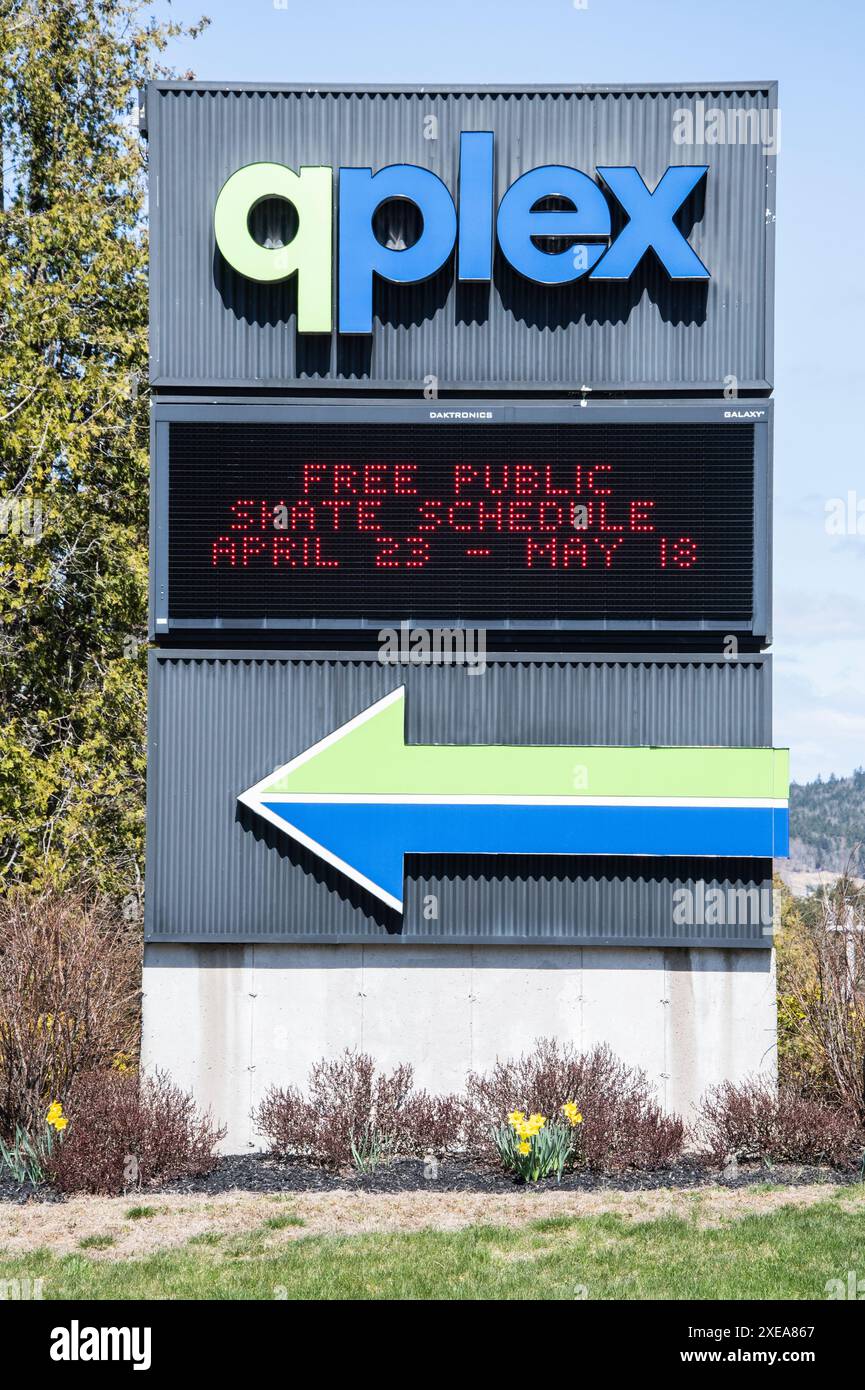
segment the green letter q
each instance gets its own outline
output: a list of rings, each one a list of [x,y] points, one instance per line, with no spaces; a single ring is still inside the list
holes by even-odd
[[[284,164],[258,163],[243,167],[230,176],[222,188],[213,214],[216,243],[227,262],[244,277],[266,283],[281,282],[297,272],[297,329],[303,333],[330,333],[332,329],[332,167],[303,167],[298,175]],[[249,217],[257,204],[272,197],[292,203],[298,215],[298,232],[287,246],[270,249],[257,244],[249,229]]]

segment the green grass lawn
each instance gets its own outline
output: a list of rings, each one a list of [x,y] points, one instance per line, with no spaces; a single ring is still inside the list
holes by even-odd
[[[456,1232],[299,1237],[288,1240],[274,1221],[242,1236],[205,1238],[140,1259],[96,1258],[84,1252],[58,1257],[45,1250],[12,1259],[0,1252],[0,1279],[43,1278],[45,1298],[330,1299],[689,1299],[824,1299],[826,1281],[856,1270],[865,1276],[865,1203],[846,1211],[832,1195],[823,1203],[730,1220],[720,1227],[701,1229],[694,1219],[671,1217],[644,1223],[611,1215],[541,1219],[519,1229],[476,1225]]]

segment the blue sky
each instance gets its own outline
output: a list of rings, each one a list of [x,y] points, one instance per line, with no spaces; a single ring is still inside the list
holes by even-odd
[[[172,43],[166,61],[203,79],[295,82],[511,83],[704,82],[779,79],[782,123],[777,218],[775,506],[775,743],[791,745],[794,778],[847,774],[865,761],[865,468],[856,411],[865,394],[862,336],[865,290],[860,268],[864,198],[861,159],[865,9],[829,0],[818,5],[800,0],[727,0],[721,5],[700,5],[691,0],[588,0],[584,9],[567,0],[368,0],[364,5],[342,0],[204,0],[196,5],[183,0],[154,10],[190,22],[206,12],[213,23],[199,40]],[[826,531],[826,503],[853,490],[862,504],[862,534],[833,535]]]

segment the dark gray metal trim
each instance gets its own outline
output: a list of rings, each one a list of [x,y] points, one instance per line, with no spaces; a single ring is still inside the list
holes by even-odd
[[[153,639],[167,635],[170,630],[168,611],[168,569],[167,565],[169,501],[169,423],[156,411],[152,411],[151,418],[152,459],[151,494],[152,535],[151,540],[151,580],[150,634]]]
[[[672,652],[647,649],[642,651],[601,649],[581,650],[573,651],[554,650],[487,652],[486,663],[545,662],[575,665],[594,662],[630,665],[651,662],[667,665],[689,665],[709,663],[728,666],[733,659],[717,651]],[[341,648],[282,648],[211,647],[198,645],[190,647],[166,646],[151,648],[151,657],[156,661],[200,660],[205,661],[323,661],[344,659],[353,663],[368,663],[381,664],[377,649],[358,650]],[[734,664],[765,664],[771,668],[772,655],[762,652],[739,653]]]
[[[148,82],[146,91],[193,91],[289,93],[326,95],[331,93],[396,94],[473,94],[580,94],[603,95],[652,93],[694,95],[724,94],[745,95],[760,92],[777,99],[778,80],[768,79],[758,81],[607,84],[464,84],[458,83],[344,84],[329,82],[285,83],[207,80],[172,80],[156,79]]]
[[[417,395],[417,388],[412,389],[397,381],[375,379],[370,381],[354,379],[344,387],[339,377],[322,382],[321,393],[338,389],[341,398],[387,393],[395,398],[410,398]],[[649,381],[630,382],[625,390],[619,382],[601,380],[592,387],[593,393],[624,399],[638,394],[656,396],[660,394],[658,383]],[[461,405],[466,395],[486,388],[494,397],[515,389],[512,382],[504,379],[484,384],[483,388],[467,386],[465,382],[443,378],[439,385],[441,395],[458,397]],[[681,399],[695,394],[719,397],[723,388],[717,381],[706,379],[679,384],[672,382],[662,388],[664,397]],[[571,381],[558,381],[533,385],[531,389],[516,388],[521,396],[540,396],[578,398],[581,390]],[[762,397],[773,391],[773,384],[768,378],[756,377],[739,381],[737,388],[743,397]],[[173,394],[184,385],[168,376],[153,376],[150,383],[158,400]],[[206,391],[228,390],[239,386],[247,391],[255,389],[255,383],[227,378],[208,379]],[[285,396],[291,396],[314,389],[312,382],[292,380],[286,387]],[[278,392],[278,386],[265,388]]]
[[[773,938],[768,928],[759,938],[739,937],[678,937],[669,940],[655,936],[616,937],[612,936],[594,936],[580,933],[570,937],[547,935],[530,936],[520,935],[485,936],[457,935],[418,936],[409,934],[391,935],[371,935],[366,938],[337,934],[325,936],[290,934],[273,935],[244,933],[205,938],[173,932],[145,932],[144,945],[181,944],[218,948],[227,945],[260,945],[359,946],[388,944],[389,949],[455,946],[477,946],[498,947],[517,946],[602,948],[673,950],[680,949],[769,950],[773,949]]]
[[[665,399],[641,400],[505,400],[481,397],[461,399],[457,402],[420,399],[336,400],[317,397],[278,399],[224,397],[217,400],[191,398],[175,399],[163,396],[153,401],[153,410],[157,420],[173,421],[219,420],[244,422],[306,420],[336,421],[348,419],[369,424],[383,419],[409,423],[440,413],[456,414],[457,420],[440,419],[435,422],[443,428],[450,423],[465,423],[460,417],[471,411],[489,413],[490,419],[475,421],[478,425],[526,420],[542,423],[565,423],[585,413],[604,423],[631,419],[638,423],[657,421],[666,414],[685,421],[714,421],[730,414],[730,423],[764,423],[772,416],[773,400],[748,401],[707,399],[695,400]],[[753,413],[751,419],[742,418],[745,411]]]

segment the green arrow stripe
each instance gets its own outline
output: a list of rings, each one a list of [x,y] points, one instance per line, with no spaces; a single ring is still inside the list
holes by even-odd
[[[401,794],[457,796],[632,796],[714,798],[788,798],[789,752],[780,749],[514,746],[406,746],[404,742],[404,701],[400,697],[293,769],[282,769],[265,788],[270,793]]]

